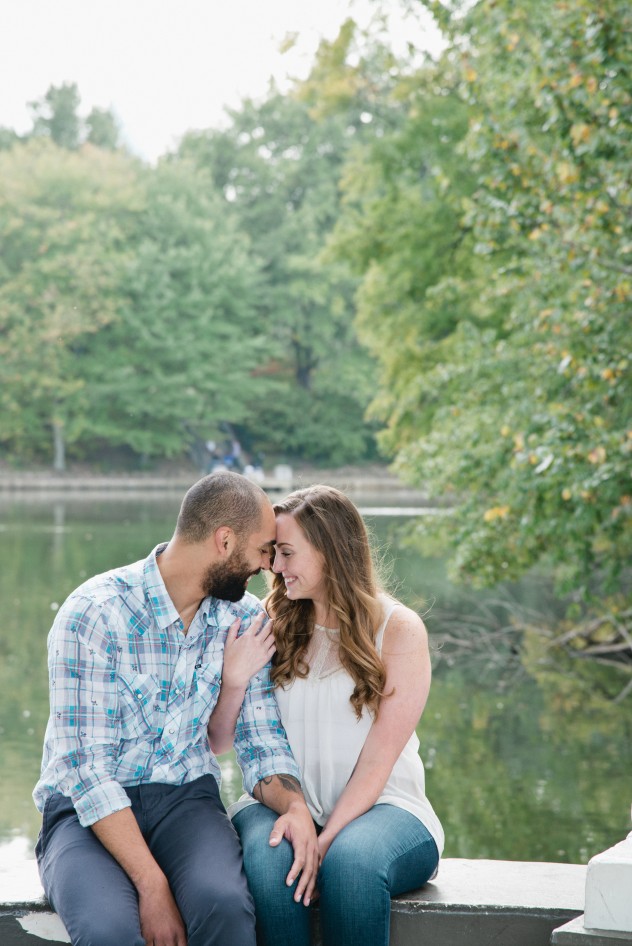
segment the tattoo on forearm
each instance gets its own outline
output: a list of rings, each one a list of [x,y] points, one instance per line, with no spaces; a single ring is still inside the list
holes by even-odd
[[[282,786],[287,790],[298,794],[302,794],[300,785],[298,781],[293,777],[288,775],[280,774],[278,778]]]
[[[266,776],[261,778],[259,782],[255,785],[253,792],[255,798],[262,803],[266,804],[264,797],[264,786],[267,787],[273,784],[276,779],[286,791],[302,795],[301,786],[297,779],[289,775],[282,774],[280,775]]]

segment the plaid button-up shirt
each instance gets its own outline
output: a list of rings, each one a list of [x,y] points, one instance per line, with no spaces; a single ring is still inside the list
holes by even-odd
[[[160,545],[143,561],[93,577],[71,594],[60,609],[49,635],[50,717],[46,731],[41,776],[33,795],[40,812],[51,794],[58,793],[71,797],[82,825],[87,826],[130,804],[123,787],[153,782],[181,784],[211,773],[220,782],[220,767],[208,744],[207,723],[219,697],[225,640],[231,623],[239,616],[243,631],[262,608],[257,598],[248,593],[236,604],[209,597],[204,599],[186,635],[180,617],[168,595],[155,559],[165,545]],[[248,793],[261,778],[281,772],[300,777],[282,726],[267,667],[250,680],[236,728],[235,749]]]

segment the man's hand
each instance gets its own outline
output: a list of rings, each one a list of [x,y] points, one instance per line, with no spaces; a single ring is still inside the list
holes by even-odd
[[[314,893],[319,865],[319,853],[315,826],[305,802],[298,782],[294,777],[282,774],[264,777],[255,786],[253,794],[261,802],[281,815],[277,820],[270,835],[269,842],[271,846],[278,846],[284,838],[293,846],[294,860],[286,881],[289,887],[297,881],[294,900],[308,906]]]
[[[151,886],[146,889],[139,889],[139,914],[142,934],[147,946],[186,946],[187,940],[185,927],[169,886],[165,879],[164,884]]]
[[[147,946],[186,946],[187,941],[185,927],[174,899],[166,877],[149,850],[131,809],[127,807],[111,814],[92,824],[93,833],[127,873],[138,892],[141,930]]]

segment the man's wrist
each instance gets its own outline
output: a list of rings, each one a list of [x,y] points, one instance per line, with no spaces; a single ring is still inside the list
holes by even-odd
[[[146,895],[160,890],[165,887],[169,889],[169,885],[166,876],[156,862],[153,866],[149,865],[149,868],[139,872],[136,876],[129,875],[139,895]]]

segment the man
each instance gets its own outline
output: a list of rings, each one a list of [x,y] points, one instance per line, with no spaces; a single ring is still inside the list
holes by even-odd
[[[219,765],[210,749],[207,728],[220,694],[224,642],[234,646],[237,626],[258,633],[264,620],[258,599],[246,592],[247,579],[269,565],[276,527],[271,504],[261,488],[238,474],[218,471],[201,479],[185,495],[172,539],[153,550],[146,560],[91,578],[71,594],[58,613],[48,638],[51,714],[46,733],[41,777],[33,795],[44,820],[36,851],[44,889],[74,943],[95,946],[255,946],[253,905],[244,878],[238,841],[218,795]],[[280,815],[269,843],[278,844],[284,835],[292,842],[296,857],[287,883],[297,881],[296,896],[310,900],[319,861],[314,826],[299,789],[298,772],[281,727],[266,666],[246,684],[235,731],[235,748],[247,789]]]

